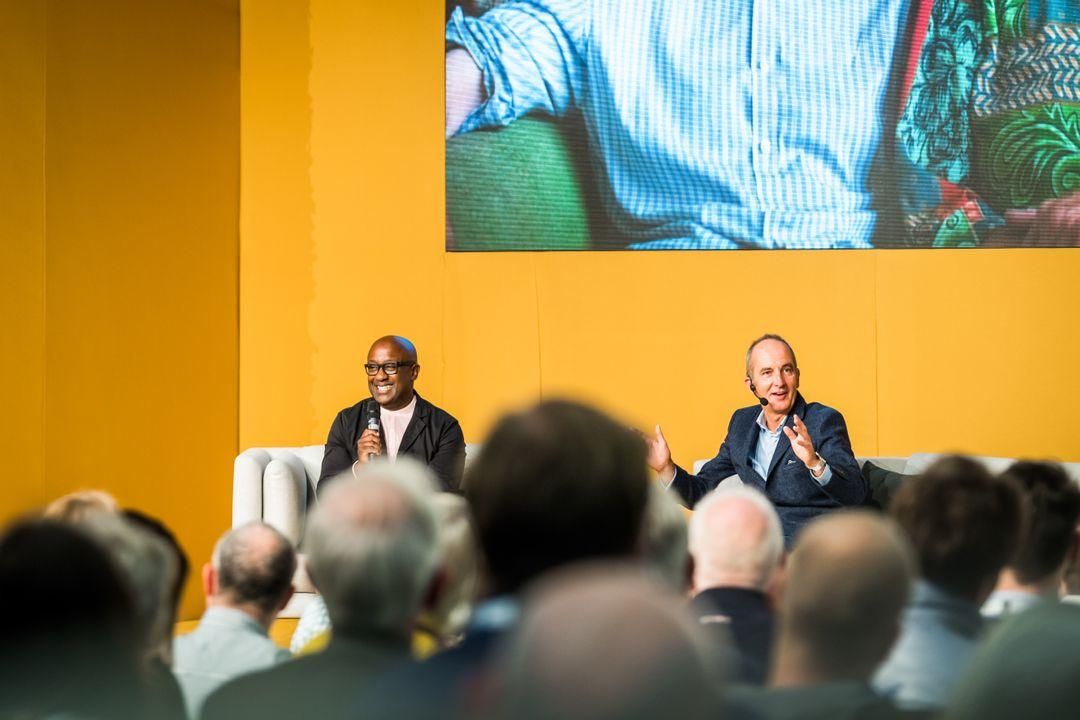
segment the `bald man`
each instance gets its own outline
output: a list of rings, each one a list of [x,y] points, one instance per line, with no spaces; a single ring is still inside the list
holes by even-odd
[[[377,339],[370,348],[364,368],[371,397],[339,412],[329,432],[325,448],[318,490],[320,494],[326,480],[365,464],[375,457],[386,456],[393,462],[400,455],[408,455],[426,464],[437,477],[444,491],[460,492],[465,452],[463,433],[457,420],[448,413],[423,399],[413,388],[420,371],[416,348],[408,339],[398,336],[387,336]]]
[[[718,642],[734,642],[732,677],[750,684],[764,684],[768,672],[773,635],[774,615],[771,601],[767,594],[774,582],[783,552],[783,537],[779,517],[767,498],[756,490],[743,487],[724,487],[713,491],[698,503],[690,522],[689,545],[693,561],[693,609],[700,622]]]
[[[868,487],[852,451],[845,420],[839,411],[817,402],[807,403],[799,392],[800,372],[792,346],[779,335],[767,334],[755,339],[746,352],[744,385],[758,402],[733,413],[720,452],[694,475],[675,464],[659,424],[651,441],[648,462],[664,483],[673,488],[691,509],[702,497],[732,475],[737,475],[743,483],[764,493],[771,500],[780,518],[786,546],[791,544],[803,524],[820,515],[840,507],[862,505],[868,497]]]
[[[870,681],[876,669],[888,655],[900,632],[901,616],[916,573],[915,553],[901,530],[893,521],[866,511],[845,511],[811,522],[801,535],[788,562],[784,595],[780,602],[779,629],[768,690],[743,688],[730,694],[731,705],[759,718],[890,718],[896,715],[895,708],[871,689]]]

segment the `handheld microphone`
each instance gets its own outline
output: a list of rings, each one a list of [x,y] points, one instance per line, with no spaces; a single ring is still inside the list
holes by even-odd
[[[379,428],[379,420],[380,410],[378,404],[373,401],[366,406],[366,429],[378,432]],[[376,456],[376,453],[368,453],[368,459],[369,461]]]
[[[757,398],[760,405],[764,407],[768,405],[768,401],[765,397],[760,397],[757,393],[755,384],[751,381],[749,384],[749,387],[753,395]]]

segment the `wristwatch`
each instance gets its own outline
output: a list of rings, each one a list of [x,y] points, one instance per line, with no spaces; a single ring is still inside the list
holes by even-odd
[[[819,463],[813,467],[809,468],[812,476],[816,478],[820,477],[823,473],[826,466],[826,461],[822,456],[818,455],[819,459]]]

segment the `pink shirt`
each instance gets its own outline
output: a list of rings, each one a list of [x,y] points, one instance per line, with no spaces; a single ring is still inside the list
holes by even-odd
[[[395,460],[405,431],[414,414],[416,403],[416,394],[407,406],[398,410],[389,410],[380,406],[380,418],[386,443],[385,452],[391,461]]]

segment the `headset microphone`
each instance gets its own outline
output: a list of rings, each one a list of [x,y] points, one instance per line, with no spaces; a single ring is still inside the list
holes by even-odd
[[[751,381],[749,384],[749,387],[752,393],[757,398],[760,405],[764,407],[768,405],[768,401],[765,397],[760,397],[757,393],[755,384]]]

